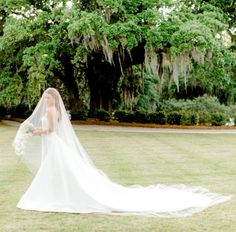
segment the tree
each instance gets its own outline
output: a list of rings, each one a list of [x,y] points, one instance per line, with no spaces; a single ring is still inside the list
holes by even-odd
[[[60,21],[62,16],[62,8],[50,1],[21,1],[22,4],[8,5],[12,2],[6,2],[1,9],[7,9],[8,16],[4,24],[3,35],[0,39],[0,50],[3,63],[1,73],[1,88],[0,102],[6,106],[13,106],[21,103],[31,106],[37,101],[43,89],[50,85],[56,85],[60,87],[61,83],[65,86],[66,94],[69,95],[69,105],[72,107],[78,105],[79,92],[75,76],[74,63],[72,65],[73,49],[70,45],[70,41],[66,30],[67,24],[64,20]]]
[[[105,92],[104,96],[108,97],[107,90],[107,85],[104,84],[104,80],[113,84],[109,89],[115,91],[118,77],[122,74],[124,70],[135,64],[144,63],[144,67],[150,72],[155,74],[159,77],[160,89],[161,91],[164,78],[168,78],[171,84],[174,80],[179,90],[179,77],[184,75],[186,87],[187,77],[196,75],[199,71],[197,70],[204,68],[206,75],[209,70],[217,69],[214,75],[223,75],[218,80],[222,79],[221,84],[227,83],[230,77],[227,72],[232,68],[234,62],[227,62],[221,57],[226,55],[229,60],[233,60],[233,56],[222,44],[222,40],[216,37],[218,34],[221,38],[222,31],[230,29],[228,23],[231,19],[216,5],[205,4],[204,2],[190,1],[187,6],[183,1],[179,6],[171,5],[171,2],[165,2],[168,7],[173,7],[169,15],[160,12],[165,12],[163,6],[156,2],[132,1],[132,8],[127,0],[122,2],[117,1],[115,6],[111,9],[111,1],[101,1],[97,2],[93,2],[93,8],[81,13],[73,18],[73,23],[69,27],[70,36],[77,46],[77,50],[78,60],[84,60],[87,62],[89,71],[88,78],[92,80],[90,86],[91,94],[95,93],[92,102],[91,109],[98,107],[102,107],[105,100],[102,93]],[[106,78],[97,73],[105,73],[100,69],[105,69]],[[138,52],[134,52],[136,48],[139,48]],[[112,93],[110,99],[110,105],[112,100]],[[110,74],[107,72],[110,66]],[[114,81],[110,81],[109,76]]]
[[[35,104],[42,90],[51,85],[62,88],[67,96],[70,107],[77,109],[82,103],[80,91],[81,77],[85,77],[88,83],[90,95],[90,109],[91,113],[100,107],[111,111],[119,95],[118,83],[121,77],[134,65],[141,64],[142,68],[141,74],[145,70],[158,78],[159,92],[161,92],[164,80],[168,80],[169,84],[175,83],[179,91],[179,78],[183,75],[185,87],[192,77],[200,79],[210,70],[215,70],[216,66],[219,71],[212,72],[207,79],[213,78],[217,84],[222,78],[234,89],[235,83],[232,70],[235,65],[234,61],[235,55],[233,45],[235,38],[233,29],[235,25],[235,7],[232,1],[205,1],[177,1],[167,0],[163,1],[151,0],[93,0],[71,1],[71,5],[66,1],[59,0],[55,1],[48,0],[40,1],[27,0],[15,1],[2,1],[0,8],[3,15],[0,19],[0,52],[1,56],[0,85],[0,105],[13,106],[20,103],[31,105]],[[230,31],[231,43],[228,47],[224,45],[222,39],[224,31]],[[130,80],[138,77],[129,75]],[[140,74],[141,80],[144,75]],[[215,83],[215,88],[219,89]]]

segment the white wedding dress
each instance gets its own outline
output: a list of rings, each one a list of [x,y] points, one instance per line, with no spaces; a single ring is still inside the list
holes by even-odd
[[[190,215],[212,205],[230,199],[226,197],[213,193],[209,193],[206,189],[199,187],[189,187],[182,185],[169,186],[161,185],[154,185],[146,187],[135,185],[126,187],[113,182],[97,170],[81,161],[75,151],[73,150],[59,138],[55,132],[50,134],[43,136],[43,143],[47,143],[47,151],[43,151],[43,161],[32,183],[17,205],[18,208],[41,211],[83,213],[95,213],[97,212],[119,214],[127,214],[153,216],[185,216]],[[42,117],[43,128],[47,128],[47,117]]]
[[[100,213],[126,215],[136,215],[166,217],[173,217],[188,216],[215,204],[228,200],[233,196],[225,196],[210,192],[206,189],[198,186],[172,185],[172,186],[158,184],[149,186],[134,185],[128,186],[124,186],[114,182],[102,171],[95,166],[82,146],[74,131],[67,114],[63,103],[59,93],[55,89],[49,88],[57,100],[55,106],[59,111],[61,116],[60,120],[56,119],[54,131],[44,136],[28,136],[28,125],[40,126],[44,129],[49,128],[49,121],[45,114],[47,108],[43,96],[31,116],[22,123],[17,133],[13,143],[16,153],[25,161],[28,166],[37,172],[31,184],[16,206],[21,209],[52,212],[89,213]]]

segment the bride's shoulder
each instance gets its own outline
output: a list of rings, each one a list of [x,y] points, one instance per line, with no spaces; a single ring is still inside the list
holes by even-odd
[[[53,107],[49,107],[46,111],[46,115],[48,118],[57,116],[58,112],[56,111],[58,110]]]

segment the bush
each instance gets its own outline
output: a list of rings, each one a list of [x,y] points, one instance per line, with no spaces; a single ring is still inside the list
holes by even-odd
[[[9,115],[11,116],[9,117],[18,118],[28,118],[32,113],[32,109],[30,109],[26,106],[22,105],[17,105],[19,106],[13,107],[11,108],[6,110],[5,112],[5,116],[6,114]]]
[[[198,113],[189,111],[184,111],[183,113],[182,111],[181,122],[180,121],[181,125],[197,125],[199,122],[199,117]]]
[[[95,117],[99,119],[101,121],[110,121],[111,117],[110,113],[107,111],[103,109],[98,109],[100,110],[96,110],[95,115]]]
[[[32,110],[27,110],[22,113],[22,114],[24,118],[28,118],[32,113]]]
[[[70,115],[72,120],[85,120],[88,115],[88,111],[84,109],[80,109],[79,111],[73,111],[75,110],[70,111]]]
[[[236,105],[230,105],[229,108],[230,113],[229,111],[229,113],[231,117],[235,117],[236,113]]]
[[[211,122],[211,118],[210,114],[202,112],[199,112],[199,124],[208,124],[208,126]]]
[[[133,114],[133,122],[144,123],[148,123],[149,121],[149,115],[146,111],[140,110],[139,111],[135,111]]]
[[[167,100],[163,106],[163,110],[166,112],[181,111],[191,111],[208,114],[219,112],[224,113],[230,113],[228,112],[236,113],[236,107],[230,107],[223,105],[225,104],[220,104],[219,100],[215,97],[210,96],[206,95],[204,95],[191,100],[184,100],[180,99],[180,100],[175,99],[171,99]]]
[[[149,115],[149,119],[151,123],[161,124],[162,125],[166,123],[166,115],[165,113],[160,111],[161,112],[157,112],[151,113]]]
[[[167,116],[167,123],[171,125],[180,125],[182,114],[181,112],[170,112],[172,113],[168,113]]]
[[[133,112],[122,110],[118,110],[114,112],[114,117],[117,121],[122,122],[133,122],[134,118],[134,116]]]
[[[194,99],[193,102],[194,102],[193,109],[200,112],[211,113],[219,113],[217,112],[224,113],[229,113],[230,109],[229,107],[224,105],[225,104],[220,104],[220,103],[217,97],[210,96],[206,95],[199,97]]]
[[[226,125],[225,124],[226,122],[228,117],[227,116],[226,114],[222,113],[212,113],[211,116],[211,125],[216,126]]]
[[[170,99],[166,101],[163,105],[163,109],[165,112],[169,112],[169,113],[177,111],[188,110],[192,108],[192,101],[187,100],[187,101],[180,99],[181,100],[174,99]]]
[[[236,123],[236,114],[231,114],[230,117],[233,118],[235,123]]]

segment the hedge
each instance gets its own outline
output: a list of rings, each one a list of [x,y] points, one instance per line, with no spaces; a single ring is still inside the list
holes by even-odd
[[[223,113],[213,113],[209,116],[211,116],[211,125],[216,126],[218,126],[225,125],[227,120],[227,115]]]
[[[99,119],[101,121],[110,121],[111,117],[110,113],[107,111],[103,109],[98,109],[100,110],[96,110],[94,116],[95,114],[95,117]]]

